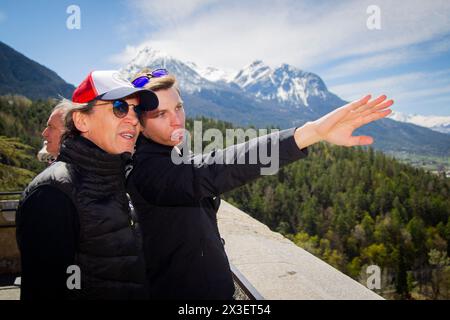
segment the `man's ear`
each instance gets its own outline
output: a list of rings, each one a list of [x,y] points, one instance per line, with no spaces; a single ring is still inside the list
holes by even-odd
[[[89,125],[90,123],[88,115],[86,113],[78,112],[80,111],[76,111],[72,114],[72,118],[74,122],[75,127],[82,133],[85,133],[89,131]]]

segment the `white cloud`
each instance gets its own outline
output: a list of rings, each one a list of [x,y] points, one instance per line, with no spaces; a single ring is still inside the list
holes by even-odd
[[[324,71],[322,75],[328,80],[345,77],[353,75],[366,73],[371,71],[382,70],[386,70],[392,67],[414,63],[416,63],[422,59],[430,60],[439,55],[450,51],[450,37],[444,37],[446,38],[434,41],[425,45],[417,46],[389,50],[385,52],[363,55],[359,57],[353,57],[346,62],[342,62],[331,68]]]
[[[284,62],[306,69],[337,59],[359,55],[382,53],[399,57],[399,53],[390,53],[386,51],[405,47],[427,41],[444,35],[450,31],[450,1],[444,0],[420,1],[422,0],[401,1],[378,0],[377,4],[381,9],[381,30],[369,31],[366,26],[367,15],[366,10],[372,1],[347,1],[343,3],[325,2],[318,4],[298,3],[292,0],[278,1],[245,1],[229,0],[223,3],[216,0],[172,1],[133,0],[132,5],[138,12],[141,19],[138,23],[150,26],[148,39],[142,42],[155,41],[165,50],[176,56],[199,63],[237,69],[257,58],[274,65]]]
[[[359,91],[363,88],[368,88],[365,90],[373,90],[389,92],[390,91],[395,91],[398,97],[407,97],[414,98],[433,94],[448,93],[448,89],[444,90],[450,86],[450,70],[441,70],[443,71],[427,72],[418,72],[378,78],[373,80],[348,83],[341,85],[334,86],[330,89],[337,93],[347,97],[355,97],[355,92]]]
[[[181,20],[191,16],[198,10],[206,6],[213,4],[219,0],[171,0],[167,1],[151,0],[131,0],[130,5],[140,12],[146,20],[147,18],[149,22],[166,23],[170,23],[174,20]]]
[[[444,70],[432,72],[418,72],[387,77],[383,77],[368,81],[364,81],[344,84],[331,87],[330,90],[346,100],[351,101],[356,99],[367,93],[371,93],[375,96],[382,94],[386,94],[395,101],[394,109],[403,110],[408,113],[415,108],[417,112],[424,112],[430,106],[436,109],[437,106],[441,106],[442,114],[450,114],[449,96],[450,88],[450,70]]]
[[[6,20],[6,15],[2,12],[0,10],[0,23]]]
[[[450,86],[450,69],[445,69],[443,70],[428,72],[416,72],[384,77],[380,77],[372,80],[346,83],[341,85],[332,86],[331,90],[347,98],[351,97],[355,98],[355,94],[364,88],[368,88],[365,90],[390,91],[395,90],[397,94],[402,94],[402,97],[406,96],[413,97],[420,95],[415,92],[426,90],[434,90],[438,93],[445,90],[438,90],[438,88],[444,88]]]
[[[125,64],[131,61],[138,53],[142,48],[148,45],[151,45],[151,43],[143,43],[138,46],[133,46],[127,45],[124,51],[120,53],[116,54],[113,55],[108,58],[108,62],[109,62],[123,66]]]
[[[408,90],[410,83],[417,83],[422,80],[427,76],[425,73],[411,73],[409,74],[405,74],[393,76],[378,78],[373,80],[348,83],[331,87],[330,90],[346,100],[354,100],[367,93],[371,93],[375,95],[382,94],[387,94],[393,98],[397,98],[399,93],[403,93]]]
[[[124,26],[122,31],[133,33],[136,29],[148,31],[148,35],[140,42],[127,46],[124,51],[111,57],[111,61],[124,66],[143,46],[148,45],[168,52],[174,56],[184,60],[235,71],[254,60],[260,59],[272,66],[288,63],[308,71],[321,70],[321,74],[326,80],[339,78],[344,81],[352,76],[361,74],[372,76],[371,72],[380,70],[391,75],[390,69],[399,66],[412,70],[409,74],[390,76],[378,76],[374,80],[362,82],[347,81],[344,85],[331,86],[330,90],[347,100],[353,100],[367,92],[388,94],[397,100],[397,105],[426,102],[447,94],[449,83],[444,81],[434,72],[412,72],[420,69],[420,62],[450,51],[450,0],[413,0],[407,1],[377,0],[376,4],[381,8],[381,30],[368,30],[366,24],[368,16],[366,10],[368,6],[374,4],[372,0],[325,1],[265,0],[231,0],[223,1],[213,0],[173,1],[133,0],[131,6],[136,16]]]
[[[328,80],[345,77],[356,74],[366,73],[367,72],[405,64],[409,63],[419,58],[420,56],[419,52],[413,52],[406,50],[395,50],[397,51],[366,56],[359,58],[350,59],[348,62],[341,63],[336,66],[324,71],[325,72],[321,75]]]
[[[431,112],[428,112],[430,115],[433,111],[436,115],[440,115],[449,116],[450,114],[450,96],[441,96],[443,97],[435,98],[431,98],[427,99],[427,104],[433,106],[435,106]],[[424,107],[426,105],[422,103],[421,103]]]
[[[401,92],[397,97],[400,98],[406,98],[411,101],[415,99],[421,98],[425,98],[434,97],[442,95],[447,94],[450,92],[450,84],[448,85],[443,85],[436,87],[427,88]]]
[[[448,37],[438,42],[437,42],[430,47],[430,53],[440,54],[441,53],[449,52],[450,50],[450,37]]]

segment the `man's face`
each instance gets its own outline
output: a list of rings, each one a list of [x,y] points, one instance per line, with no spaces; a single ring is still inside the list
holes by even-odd
[[[146,112],[143,117],[143,121],[144,127],[143,132],[144,136],[158,143],[169,146],[175,146],[181,143],[183,139],[183,134],[185,126],[185,115],[182,101],[175,87],[155,92],[159,100],[159,107],[155,110]]]
[[[58,155],[60,147],[60,143],[61,137],[64,131],[64,125],[62,117],[63,115],[63,110],[55,110],[50,116],[47,122],[46,128],[42,131],[42,136],[47,143],[46,150],[47,148],[47,152],[54,156]]]
[[[90,140],[106,152],[112,154],[118,154],[126,152],[133,153],[135,144],[140,130],[140,126],[137,115],[134,110],[134,106],[139,104],[139,99],[135,97],[125,99],[129,105],[129,110],[127,115],[121,119],[114,115],[113,110],[112,101],[97,101],[93,108],[93,112],[85,116],[84,126],[81,135]]]

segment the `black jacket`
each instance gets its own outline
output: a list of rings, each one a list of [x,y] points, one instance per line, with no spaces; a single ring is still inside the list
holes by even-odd
[[[134,229],[129,202],[125,187],[125,166],[131,159],[131,154],[110,155],[85,138],[78,137],[64,141],[58,160],[33,180],[24,192],[17,214],[17,239],[22,261],[22,277],[21,298],[28,299],[66,298],[97,299],[142,299],[147,297],[146,281],[141,239]],[[81,289],[68,290],[66,283],[69,276],[66,272],[69,265],[77,265],[81,270]]]
[[[261,175],[262,162],[258,152],[252,153],[273,143],[278,144],[280,167],[307,156],[307,149],[300,150],[296,145],[293,135],[295,128],[279,132],[279,137],[273,134],[255,139],[248,142],[202,156],[203,161],[199,162],[199,157],[188,157],[189,163],[176,165],[171,159],[172,147],[162,145],[140,136],[134,158],[134,168],[128,179],[130,194],[138,216],[144,240],[144,250],[151,299],[232,299],[234,287],[228,261],[217,225],[217,213],[220,203],[219,195],[240,186]],[[231,155],[226,163],[234,163],[238,156],[248,158],[250,154],[258,154],[257,164],[219,164],[225,154]]]

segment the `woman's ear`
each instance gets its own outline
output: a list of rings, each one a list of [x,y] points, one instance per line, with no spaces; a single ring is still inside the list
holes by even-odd
[[[89,119],[88,114],[77,111],[76,111],[72,114],[72,118],[75,126],[82,134],[88,132],[89,130],[89,126],[90,122]]]

